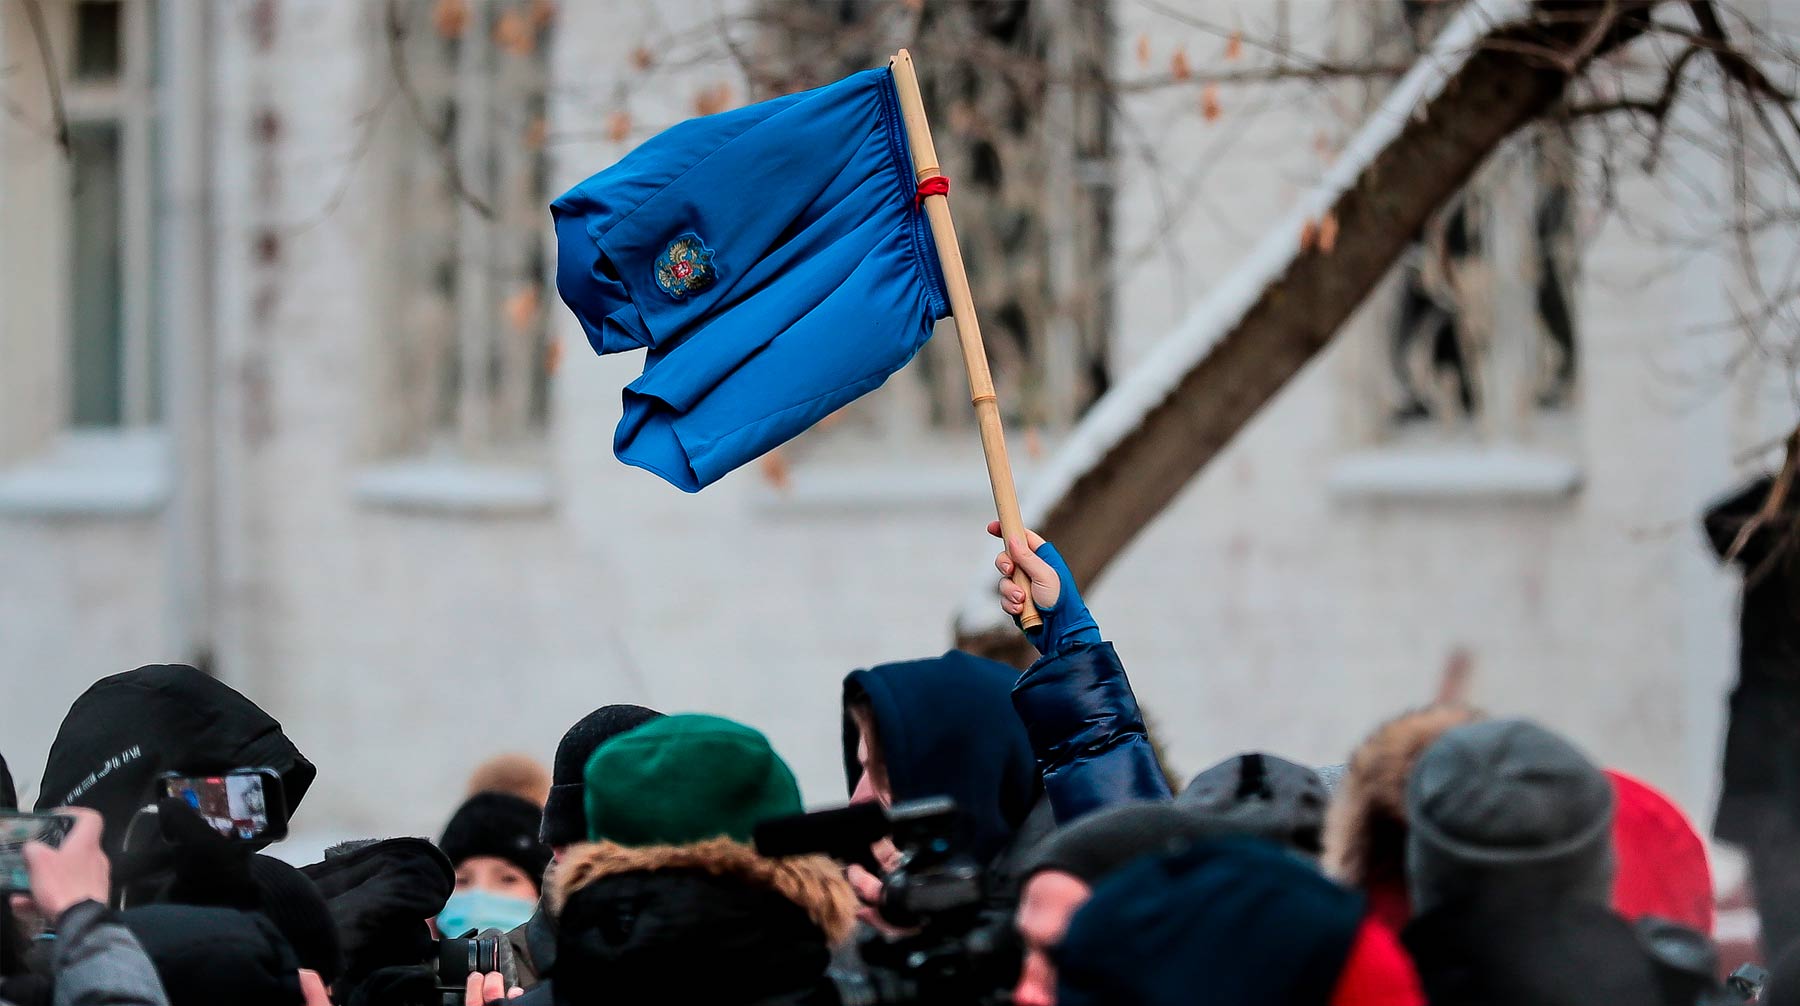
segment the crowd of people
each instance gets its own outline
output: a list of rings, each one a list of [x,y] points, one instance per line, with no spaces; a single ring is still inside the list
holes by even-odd
[[[1311,768],[1260,750],[1232,755],[1181,785],[1167,777],[1113,643],[1106,641],[1055,548],[1032,536],[998,555],[1000,605],[1015,618],[1031,603],[1044,623],[1026,633],[1041,656],[1026,672],[963,652],[853,671],[843,680],[842,731],[847,809],[807,816],[790,768],[755,727],[720,717],[605,704],[568,728],[545,769],[530,757],[504,756],[484,766],[436,841],[407,837],[346,842],[298,869],[156,789],[160,777],[266,769],[281,781],[268,813],[291,817],[314,782],[315,769],[272,717],[227,686],[186,665],[151,665],[97,681],[71,708],[49,753],[37,808],[73,820],[66,836],[22,847],[29,884],[0,911],[0,1002],[8,1006],[390,1006],[945,1003],[1364,1006],[1684,1006],[1749,1001],[1750,990],[1723,981],[1712,943],[1713,889],[1703,841],[1677,808],[1648,784],[1603,767],[1544,726],[1447,703],[1406,712],[1374,729],[1343,764]],[[1777,965],[1762,1001],[1800,1004],[1800,953]],[[0,761],[0,808],[17,803]]]

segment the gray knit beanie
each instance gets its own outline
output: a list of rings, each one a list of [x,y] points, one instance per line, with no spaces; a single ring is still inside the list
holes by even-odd
[[[1167,801],[1123,803],[1093,813],[1058,829],[1041,842],[1027,859],[1023,875],[1027,877],[1048,869],[1068,873],[1091,885],[1136,859],[1176,851],[1207,836],[1195,816]]]
[[[1197,775],[1175,800],[1177,805],[1200,820],[1208,837],[1246,836],[1266,839],[1315,859],[1320,855],[1328,791],[1318,774],[1312,769],[1271,754],[1250,752],[1232,756]]]
[[[1408,884],[1414,917],[1447,903],[1477,903],[1488,907],[1531,906],[1578,901],[1605,906],[1609,901],[1614,869],[1611,842],[1613,791],[1605,774],[1567,741],[1534,723],[1514,719],[1472,723],[1448,730],[1423,752],[1407,783],[1406,804],[1410,826],[1407,841]]]

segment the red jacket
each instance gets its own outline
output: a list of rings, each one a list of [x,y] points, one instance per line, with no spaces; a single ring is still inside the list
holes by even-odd
[[[1663,794],[1643,782],[1616,770],[1607,770],[1615,791],[1614,843],[1617,865],[1613,897],[1613,910],[1630,921],[1652,915],[1683,925],[1711,937],[1714,923],[1714,890],[1704,842],[1683,813]]]
[[[1330,1006],[1425,1006],[1426,1001],[1412,960],[1391,929],[1372,918],[1365,918],[1355,937],[1330,1001]]]

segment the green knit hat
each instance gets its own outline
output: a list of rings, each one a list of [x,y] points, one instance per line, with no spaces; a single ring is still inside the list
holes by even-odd
[[[761,733],[741,724],[714,716],[687,714],[662,717],[609,739],[594,751],[585,768],[585,807],[589,839],[630,846],[683,845],[723,836],[749,844],[754,826],[763,820],[799,813],[803,808],[794,775]]]

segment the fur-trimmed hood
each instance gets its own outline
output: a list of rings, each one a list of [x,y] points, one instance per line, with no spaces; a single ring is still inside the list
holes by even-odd
[[[667,871],[698,871],[716,877],[740,880],[748,885],[772,891],[804,910],[832,946],[844,942],[854,929],[857,902],[853,891],[837,866],[827,857],[817,855],[776,858],[762,857],[749,847],[728,838],[719,838],[683,846],[629,847],[607,842],[584,844],[571,847],[552,873],[548,892],[550,913],[560,916],[571,895],[605,878],[631,873]]]
[[[1328,807],[1325,827],[1323,865],[1329,875],[1349,886],[1369,890],[1374,886],[1399,882],[1404,890],[1404,863],[1407,820],[1405,801],[1407,782],[1421,753],[1449,729],[1481,719],[1481,712],[1462,705],[1435,705],[1408,712],[1381,725],[1356,749]]]

